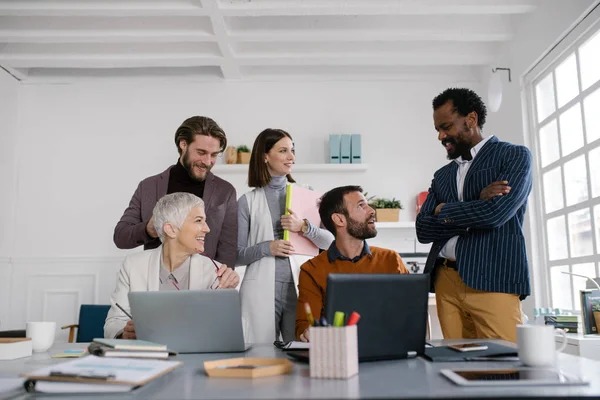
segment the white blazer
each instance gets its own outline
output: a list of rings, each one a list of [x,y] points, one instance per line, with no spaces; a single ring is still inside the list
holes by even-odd
[[[242,312],[242,318],[248,325],[247,331],[249,335],[248,342],[257,344],[262,343],[272,344],[275,339],[275,257],[268,256],[256,261],[247,266],[240,288],[240,292]],[[249,207],[251,223],[248,239],[248,246],[274,239],[271,216],[263,188],[257,188],[245,194]],[[298,295],[298,279],[301,265],[312,257],[301,255],[294,255],[289,257],[295,287]]]
[[[128,293],[135,291],[159,291],[159,276],[161,265],[161,246],[155,249],[133,254],[126,257],[118,274],[117,285],[111,296],[111,307],[108,313],[104,328],[104,338],[113,338],[122,331],[129,319],[115,304],[115,302],[129,312],[130,308],[128,300]],[[192,256],[190,266],[189,290],[208,290],[217,277],[215,265],[208,257],[197,254]],[[220,263],[215,262],[220,268]]]

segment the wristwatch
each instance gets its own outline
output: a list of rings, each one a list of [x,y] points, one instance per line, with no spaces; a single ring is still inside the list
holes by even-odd
[[[304,221],[304,222],[301,228],[302,233],[306,234],[308,232],[309,224],[308,220],[306,218],[302,220]]]

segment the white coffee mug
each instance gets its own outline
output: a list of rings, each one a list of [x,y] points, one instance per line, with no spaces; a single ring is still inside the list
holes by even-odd
[[[26,337],[32,339],[32,346],[33,352],[45,352],[53,345],[55,337],[56,326],[56,322],[26,322]]]
[[[531,367],[553,367],[556,363],[557,357],[557,353],[561,352],[567,347],[567,340],[566,333],[561,329],[557,329],[553,326],[549,325],[517,325],[517,332],[518,352],[520,361],[525,365]],[[559,333],[563,339],[562,345],[556,350],[555,334]]]

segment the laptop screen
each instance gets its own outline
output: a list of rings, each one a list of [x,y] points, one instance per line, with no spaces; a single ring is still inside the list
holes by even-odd
[[[361,317],[358,323],[358,349],[360,361],[405,358],[412,351],[419,355],[424,353],[426,332],[429,283],[429,274],[415,274],[329,274],[327,282],[325,309],[325,318],[331,323],[336,311],[344,312],[346,320],[353,311],[358,312]]]

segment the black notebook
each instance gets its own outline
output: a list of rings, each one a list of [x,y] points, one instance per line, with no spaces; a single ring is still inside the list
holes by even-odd
[[[509,361],[517,361],[518,354],[517,349],[499,344],[490,342],[477,343],[489,347],[485,350],[481,350],[465,352],[460,352],[452,349],[446,346],[440,346],[425,349],[424,358],[434,362],[449,362],[472,361],[492,361],[496,360]]]

